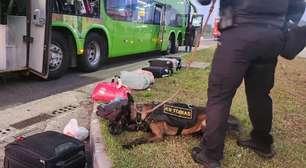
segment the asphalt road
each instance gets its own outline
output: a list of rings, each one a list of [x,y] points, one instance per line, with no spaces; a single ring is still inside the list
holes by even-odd
[[[146,61],[147,60],[162,55],[156,54],[148,54],[144,56],[123,57],[118,59],[111,60],[109,64],[103,66],[99,71],[92,73],[84,73],[80,72],[76,69],[70,69],[65,76],[57,80],[49,81],[45,81],[34,76],[26,77],[21,76],[17,74],[10,74],[3,76],[0,80],[0,110],[3,110],[7,108],[29,102],[38,99],[50,96],[59,93],[75,89],[85,85],[97,82],[108,78],[123,70],[130,70],[143,67]]]
[[[57,80],[51,81],[45,81],[38,78],[34,76],[27,77],[23,77],[17,74],[7,75],[0,77],[0,111],[11,107],[29,102],[38,99],[50,96],[59,93],[67,91],[78,88],[82,86],[100,81],[109,78],[119,72],[123,70],[133,70],[144,66],[148,59],[162,56],[158,53],[147,54],[139,55],[131,57],[124,57],[117,59],[112,59],[108,65],[104,65],[99,71],[92,73],[85,74],[80,72],[76,69],[70,69],[65,76]],[[200,49],[206,46],[214,45],[215,41],[209,40],[202,40]]]
[[[0,77],[0,110],[3,110],[7,108],[25,103],[59,93],[67,91],[78,88],[82,86],[100,81],[106,79],[123,70],[131,70],[143,67],[148,59],[161,56],[160,54],[154,53],[150,53],[152,54],[147,54],[130,57],[124,57],[117,59],[112,60],[108,65],[104,65],[99,71],[92,73],[85,74],[80,72],[76,69],[70,69],[65,76],[60,79],[52,81],[44,81],[39,79],[34,76],[28,77],[23,77],[15,74],[11,75],[5,75],[4,77]],[[210,39],[202,40],[200,48],[207,46],[215,45],[217,43]],[[299,56],[306,58],[306,48]]]

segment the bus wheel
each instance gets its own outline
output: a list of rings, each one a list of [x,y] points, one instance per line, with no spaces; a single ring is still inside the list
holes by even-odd
[[[52,80],[53,79],[57,79],[64,75],[68,68],[69,64],[69,60],[67,42],[61,33],[54,31],[52,33],[52,39],[51,44],[49,48],[50,55],[49,64],[49,72],[48,79]]]
[[[102,63],[106,61],[107,57],[107,47],[105,39],[102,37],[97,33],[90,33],[87,37],[84,48],[84,55],[79,57],[78,59],[78,63],[81,70],[85,72],[91,72],[96,71],[100,68],[101,64]]]
[[[162,51],[163,56],[164,55],[168,55],[169,53],[170,55],[171,49],[172,44],[170,43],[172,43],[170,39],[169,39],[167,49],[168,50]]]

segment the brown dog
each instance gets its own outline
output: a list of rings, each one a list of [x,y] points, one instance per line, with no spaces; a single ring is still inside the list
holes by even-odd
[[[140,107],[136,105],[131,105],[130,117],[131,121],[134,121],[140,125],[146,124],[150,131],[150,136],[148,137],[144,137],[136,139],[131,142],[124,145],[123,146],[124,148],[129,149],[134,147],[134,146],[143,144],[147,143],[158,142],[163,140],[165,136],[175,136],[180,134],[181,135],[185,136],[190,135],[201,132],[206,126],[207,115],[205,113],[205,108],[203,107],[193,107],[195,111],[196,110],[200,113],[197,115],[195,123],[190,127],[185,129],[181,129],[176,127],[171,126],[168,122],[164,121],[150,121],[148,122],[147,120],[151,114],[145,113],[147,111],[153,108],[156,104],[154,106],[154,102],[149,104],[145,104],[139,105],[142,107]],[[228,122],[230,126],[231,130],[240,131],[240,125],[239,121],[235,118],[231,116]],[[151,113],[155,113],[155,110],[154,112]]]

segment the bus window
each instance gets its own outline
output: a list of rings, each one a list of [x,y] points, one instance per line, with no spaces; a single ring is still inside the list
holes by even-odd
[[[99,17],[99,7],[100,1],[98,0],[54,0],[53,3],[53,12],[55,13],[64,14],[75,15],[93,17]]]
[[[179,27],[183,26],[183,20],[182,15],[179,14],[178,10],[170,6],[167,6],[166,15],[166,25],[175,27]]]
[[[155,8],[154,17],[153,24],[160,25],[161,13],[161,11],[156,9],[158,8],[156,6]]]
[[[90,9],[91,7],[91,11],[90,15],[94,17],[99,17],[100,15],[100,0],[89,0],[90,7],[89,5]]]
[[[53,11],[54,13],[65,14],[75,15],[76,14],[74,1],[62,0],[54,0],[53,3]]]
[[[22,16],[26,16],[26,4],[27,0],[18,0],[18,4],[16,0],[11,0],[9,3],[8,9],[8,13],[9,15]]]
[[[154,5],[152,1],[150,0],[134,0],[133,3],[133,21],[136,21],[140,23],[151,24],[153,23],[154,15]]]
[[[106,11],[109,16],[116,20],[131,21],[133,13],[132,6],[132,0],[106,0]]]

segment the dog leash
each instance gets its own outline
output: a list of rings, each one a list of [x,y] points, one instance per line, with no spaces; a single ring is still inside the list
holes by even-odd
[[[141,112],[138,112],[138,109],[137,112],[137,113],[141,113],[145,116],[150,113],[151,113],[164,105],[176,97],[181,91],[183,87],[182,88],[182,84],[177,91],[171,96],[162,102],[160,104],[149,110]],[[203,35],[205,31],[206,33],[208,23],[215,8],[216,0],[213,0],[207,17],[205,21],[205,23],[201,32],[200,37],[200,39]],[[187,72],[190,68],[193,61],[194,63],[195,56],[197,51],[199,47],[199,45],[197,45],[193,51],[192,50],[191,56],[188,62],[187,63],[186,70]]]

